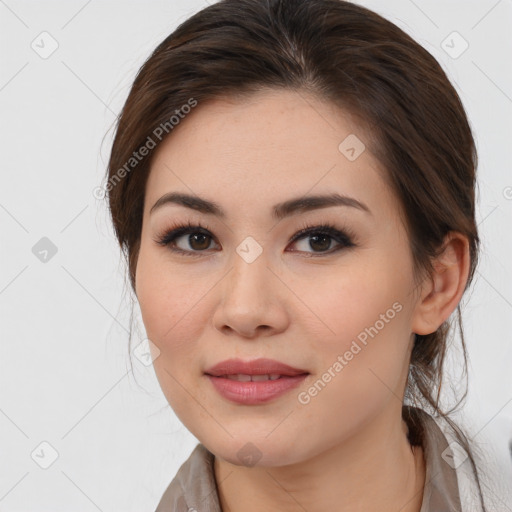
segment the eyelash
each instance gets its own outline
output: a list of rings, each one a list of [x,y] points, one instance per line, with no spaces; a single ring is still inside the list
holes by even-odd
[[[352,248],[357,244],[354,241],[356,238],[355,234],[349,229],[340,230],[330,223],[325,223],[314,225],[305,223],[299,231],[291,238],[290,243],[295,242],[310,235],[317,234],[328,236],[341,245],[333,250],[309,253],[310,257],[314,257],[332,254],[342,249]],[[157,235],[154,240],[159,246],[167,247],[178,238],[187,234],[201,234],[214,239],[209,230],[208,226],[205,226],[198,222],[194,224],[189,221],[187,224],[177,224]],[[169,247],[173,252],[192,257],[202,256],[205,251],[189,251],[174,247]],[[301,251],[292,251],[295,252],[303,252]]]

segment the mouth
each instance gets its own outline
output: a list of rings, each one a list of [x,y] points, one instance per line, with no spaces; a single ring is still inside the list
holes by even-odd
[[[232,375],[218,375],[217,377],[230,379],[231,380],[235,380],[241,382],[250,382],[248,381],[256,382],[260,382],[270,380],[276,380],[283,377],[283,375],[277,374],[259,374],[255,375],[245,374],[234,374]]]
[[[301,384],[310,373],[305,370],[293,367],[275,360],[265,359],[258,359],[251,361],[245,361],[238,359],[230,359],[217,364],[205,371],[205,375],[210,381],[217,392],[224,398],[237,404],[250,405],[264,404],[283,395]]]
[[[271,376],[275,378],[281,376],[289,377],[309,373],[305,370],[294,367],[273,359],[259,358],[260,359],[249,360],[245,361],[241,359],[229,359],[216,364],[205,371],[206,375],[217,376],[238,376],[238,375],[254,377],[255,376]]]

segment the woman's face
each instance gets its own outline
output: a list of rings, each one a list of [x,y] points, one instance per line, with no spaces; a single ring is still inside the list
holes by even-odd
[[[289,91],[268,91],[239,102],[220,100],[197,106],[162,144],[155,154],[146,190],[140,251],[136,272],[136,290],[148,338],[154,343],[154,368],[164,394],[180,420],[211,452],[235,464],[278,466],[304,461],[363,432],[375,419],[392,411],[399,417],[412,344],[416,303],[411,254],[407,236],[399,217],[398,203],[382,177],[382,170],[368,149],[366,136],[351,119],[341,111],[306,94]],[[228,378],[206,374],[216,364],[232,358],[250,362],[262,358],[278,361],[298,370],[298,376],[291,377],[278,368],[227,368],[224,372],[241,372],[244,376]],[[157,201],[169,193],[185,194],[205,202],[202,207],[193,202]],[[167,246],[156,241],[175,227],[192,225],[191,231],[167,237]],[[337,204],[307,198],[335,196],[351,198]],[[282,376],[276,381],[247,374],[272,373]],[[309,234],[295,235],[306,226],[312,228]],[[335,231],[314,227],[328,223]]]

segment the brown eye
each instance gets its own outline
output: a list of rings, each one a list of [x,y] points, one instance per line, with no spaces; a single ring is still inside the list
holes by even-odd
[[[321,225],[319,226],[307,227],[297,233],[292,240],[296,246],[299,245],[298,251],[308,253],[312,255],[324,253],[330,254],[341,249],[356,246],[348,234],[330,225]],[[331,250],[333,240],[339,246]]]
[[[330,243],[332,240],[330,236],[326,235],[316,235],[311,237],[310,238],[310,247],[317,250],[322,251],[328,250],[330,245]]]
[[[343,231],[330,224],[323,224],[314,226],[307,226],[295,234],[291,241],[294,245],[304,244],[298,249],[290,252],[302,252],[314,256],[328,255],[343,249],[355,246],[353,235],[347,230]],[[208,251],[215,240],[208,229],[200,225],[187,224],[178,226],[163,233],[155,239],[156,243],[176,253],[188,256],[200,256]],[[333,250],[332,242],[338,245]]]
[[[201,233],[192,234],[188,235],[188,239],[187,241],[190,246],[193,250],[197,250],[200,251],[208,249],[211,242],[211,237],[207,235]]]
[[[156,243],[178,253],[191,256],[197,256],[209,249],[214,237],[206,229],[199,225],[189,225],[183,225],[167,231],[155,239]]]

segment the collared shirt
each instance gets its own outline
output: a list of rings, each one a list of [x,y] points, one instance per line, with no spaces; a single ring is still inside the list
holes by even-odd
[[[424,427],[423,452],[426,466],[426,473],[422,504],[419,512],[462,512],[457,475],[453,465],[454,455],[444,434],[434,419],[426,411],[419,410],[422,423]],[[189,457],[183,464],[164,493],[155,512],[222,512],[220,505],[214,471],[214,455],[205,448],[203,444],[198,444]]]

